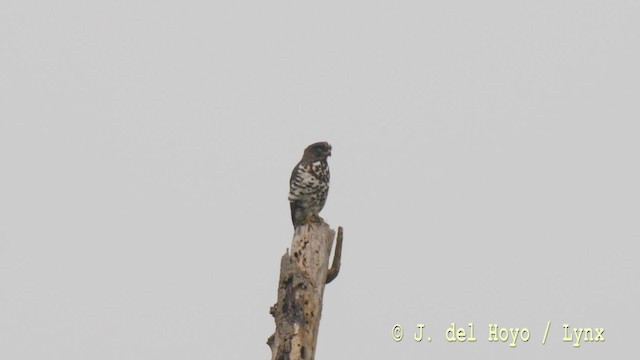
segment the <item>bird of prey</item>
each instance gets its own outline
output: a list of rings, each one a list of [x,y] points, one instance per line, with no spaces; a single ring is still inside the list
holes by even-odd
[[[331,146],[326,142],[319,142],[309,145],[304,151],[303,157],[293,170],[290,179],[290,188],[288,199],[290,203],[292,220],[294,229],[303,224],[311,222],[318,222],[322,221],[318,214],[324,206],[328,195],[330,175],[327,161],[327,157],[331,155]]]

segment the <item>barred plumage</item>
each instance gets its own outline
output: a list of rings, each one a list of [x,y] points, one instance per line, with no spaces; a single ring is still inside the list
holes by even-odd
[[[311,145],[306,148],[302,158],[293,170],[291,175],[290,182],[289,198],[291,209],[291,216],[294,228],[307,222],[312,221],[320,221],[321,219],[318,214],[324,206],[328,195],[330,175],[327,161],[327,157],[331,155],[331,146],[325,142],[319,142]]]

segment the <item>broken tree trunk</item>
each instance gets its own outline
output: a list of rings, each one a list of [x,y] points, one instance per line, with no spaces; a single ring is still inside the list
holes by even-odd
[[[329,259],[335,232],[325,222],[317,224],[309,224],[297,227],[292,242],[291,251],[286,251],[281,260],[277,303],[271,307],[271,314],[275,317],[276,328],[275,333],[266,341],[272,351],[272,360],[310,360],[314,359],[317,338],[322,308],[322,303],[325,284],[337,277],[339,271],[342,242],[342,228],[339,226],[336,244],[336,251],[331,269],[328,269]]]

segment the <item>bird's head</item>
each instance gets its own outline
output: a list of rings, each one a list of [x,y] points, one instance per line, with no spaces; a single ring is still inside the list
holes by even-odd
[[[310,145],[305,149],[303,157],[312,160],[326,160],[327,156],[331,156],[331,149],[332,151],[331,145],[326,142],[318,142]]]

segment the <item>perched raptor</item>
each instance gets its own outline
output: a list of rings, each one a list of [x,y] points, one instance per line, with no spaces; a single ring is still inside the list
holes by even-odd
[[[290,182],[289,200],[291,209],[291,216],[294,228],[309,222],[317,222],[322,219],[317,215],[322,209],[326,201],[328,195],[330,175],[327,161],[327,157],[331,155],[331,146],[326,142],[318,142],[308,146],[305,150],[302,158],[292,171]]]

